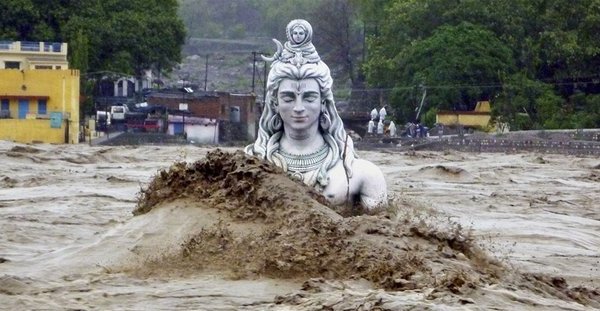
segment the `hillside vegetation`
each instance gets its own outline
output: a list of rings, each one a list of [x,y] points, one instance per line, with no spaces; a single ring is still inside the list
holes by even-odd
[[[252,0],[245,1],[237,0],[181,0],[179,13],[187,28],[187,39],[183,50],[184,58],[182,65],[174,71],[170,78],[171,83],[188,78],[191,83],[204,87],[206,59],[208,54],[208,65],[207,90],[251,91],[253,76],[253,57],[252,52],[256,52],[255,92],[262,98],[262,84],[264,80],[264,64],[259,54],[271,56],[276,48],[270,38],[286,41],[285,27],[290,20],[300,18],[308,20],[314,28],[314,43],[323,59],[331,68],[334,77],[336,100],[341,101],[348,99],[353,81],[358,73],[357,61],[361,60],[362,46],[362,29],[354,6],[346,1],[330,1],[302,0],[298,1]],[[347,21],[353,24],[345,26],[338,24]],[[343,16],[353,17],[343,20]]]
[[[305,18],[314,28],[314,42],[323,60],[331,67],[335,82],[334,91],[338,101],[349,99],[353,110],[367,110],[389,104],[391,115],[397,122],[413,121],[423,93],[427,94],[422,114],[426,123],[440,110],[471,110],[479,100],[491,100],[494,119],[508,123],[512,129],[596,128],[600,126],[600,3],[596,0],[546,0],[542,1],[514,0],[480,1],[476,0],[192,0],[72,1],[9,0],[0,2],[0,40],[68,42],[70,66],[82,71],[82,92],[87,101],[82,107],[92,108],[91,95],[99,78],[142,74],[149,67],[159,74],[175,70],[169,78],[174,81],[187,80],[206,88],[239,91],[257,89],[257,76],[253,65],[252,52],[274,53],[274,46],[267,40],[274,38],[285,40],[285,26],[293,18]],[[202,46],[197,39],[216,40]]]
[[[358,106],[367,109],[385,104],[392,106],[397,121],[411,121],[422,94],[428,92],[423,115],[431,117],[438,110],[471,110],[479,100],[491,100],[495,119],[509,123],[512,129],[600,128],[600,74],[596,73],[600,60],[600,4],[593,0],[572,1],[560,0],[535,1],[517,0],[503,0],[484,2],[473,0],[458,1],[442,0],[332,0],[328,1],[256,0],[181,0],[180,15],[188,30],[188,45],[196,37],[206,38],[239,39],[258,37],[284,39],[284,27],[291,18],[306,18],[314,27],[316,48],[333,70],[335,79],[341,90],[339,96],[365,93],[368,89],[378,96],[362,97]]]

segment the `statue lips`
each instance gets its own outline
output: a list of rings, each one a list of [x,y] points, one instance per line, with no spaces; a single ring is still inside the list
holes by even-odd
[[[308,116],[292,116],[292,120],[295,122],[300,123],[304,122],[308,120]]]

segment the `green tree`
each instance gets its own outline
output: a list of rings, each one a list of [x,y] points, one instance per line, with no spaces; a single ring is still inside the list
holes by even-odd
[[[89,41],[87,37],[80,29],[75,36],[75,38],[71,41],[70,52],[69,52],[71,60],[71,67],[78,69],[82,72],[87,72],[89,64]]]
[[[315,45],[319,46],[320,51],[327,51],[326,53],[322,53],[325,61],[330,64],[336,64],[333,69],[339,69],[337,78],[345,81],[349,81],[350,85],[354,85],[357,79],[358,73],[358,68],[357,63],[360,62],[363,50],[362,34],[363,28],[358,18],[358,14],[356,6],[350,0],[332,0],[322,2],[317,6],[310,16],[313,22],[312,24],[313,28],[318,34],[315,38]],[[338,18],[330,18],[335,15]]]
[[[571,96],[568,102],[570,107],[568,107],[576,112],[570,114],[565,122],[564,126],[570,128],[596,128],[600,127],[600,94],[588,94],[578,91]]]
[[[185,27],[177,15],[178,4],[176,0],[143,0],[119,1],[115,0],[59,1],[33,0],[7,0],[0,2],[0,36],[6,39],[28,41],[51,41],[68,42],[70,46],[69,59],[80,69],[94,72],[108,70],[131,74],[139,74],[142,69],[158,68],[168,70],[181,59],[180,50],[185,38]],[[87,60],[81,59],[87,55]]]
[[[598,67],[600,63],[600,3],[596,0],[569,1],[565,0],[545,0],[541,1],[513,0],[480,1],[476,0],[384,0],[374,1],[358,0],[363,10],[363,18],[377,21],[376,31],[371,32],[368,42],[368,61],[364,68],[369,84],[376,87],[394,88],[395,100],[404,101],[417,93],[411,85],[399,85],[398,80],[408,78],[399,69],[412,66],[400,66],[402,58],[423,47],[423,43],[440,34],[440,29],[459,26],[466,22],[494,33],[494,40],[510,50],[510,64],[519,72],[518,77],[511,76],[510,71],[499,71],[498,76],[508,74],[501,84],[516,80],[527,83],[532,91],[514,91],[511,85],[504,86],[502,99],[512,98],[511,104],[502,103],[501,110],[508,114],[504,117],[516,122],[514,127],[569,127],[575,123],[569,115],[578,115],[588,110],[594,101],[582,100],[573,105],[571,96],[577,92],[592,95],[600,93]],[[465,66],[450,68],[441,63],[432,63],[433,68],[427,71],[445,73],[454,84],[463,83],[476,86],[490,81],[477,78],[475,82],[459,78]],[[430,79],[432,75],[416,70],[412,72],[413,80]],[[431,97],[429,103],[443,107],[445,99]],[[422,62],[430,55],[422,54],[412,61]],[[449,61],[453,59],[457,50],[451,49],[448,54]],[[469,62],[468,53],[460,50],[459,55]],[[593,119],[584,124],[596,124]],[[527,93],[533,94],[539,98],[531,98]],[[447,39],[461,41],[459,37]],[[460,91],[462,98],[466,92]],[[586,114],[594,118],[596,114]]]
[[[6,0],[0,2],[0,38],[11,40],[41,40],[47,37],[53,38],[56,34],[47,23],[47,19],[43,18],[41,12],[37,6],[40,1],[30,0]]]
[[[427,109],[434,107],[440,109],[472,109],[477,101],[494,97],[500,90],[500,76],[514,72],[514,67],[511,52],[492,32],[482,27],[466,23],[455,26],[442,26],[426,39],[415,41],[391,59],[386,59],[374,56],[370,58],[366,66],[368,80],[388,81],[393,87],[392,102],[403,121],[412,121],[421,93],[415,91],[412,87],[419,86],[427,88]]]
[[[4,39],[26,41],[49,41],[69,43],[69,59],[71,67],[79,69],[83,76],[81,90],[86,99],[87,105],[91,105],[90,92],[93,88],[86,78],[95,79],[94,72],[113,72],[138,76],[145,70],[168,71],[181,60],[181,50],[185,37],[185,28],[177,14],[178,0],[132,0],[128,1],[108,0],[62,1],[32,0],[7,0],[0,2],[0,37]],[[84,110],[89,109],[83,105]]]
[[[556,93],[555,89],[552,85],[528,78],[526,74],[522,72],[507,77],[503,82],[503,90],[495,99],[492,109],[492,117],[498,122],[506,123],[510,124],[512,130],[520,130],[541,129],[546,128],[551,129],[560,128],[563,124],[561,107],[564,102]]]

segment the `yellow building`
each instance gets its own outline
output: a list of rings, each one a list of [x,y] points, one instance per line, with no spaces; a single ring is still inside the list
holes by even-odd
[[[442,124],[446,126],[456,126],[461,125],[465,127],[484,129],[486,130],[490,128],[491,110],[489,101],[479,101],[473,111],[438,111],[436,118],[436,123]]]
[[[27,42],[14,42],[0,41],[0,140],[7,140],[25,143],[41,142],[46,143],[67,143],[74,144],[79,142],[79,120],[80,76],[78,70],[69,69],[67,58],[67,43]]]

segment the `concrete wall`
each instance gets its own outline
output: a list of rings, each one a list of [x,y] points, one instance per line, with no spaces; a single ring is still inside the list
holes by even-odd
[[[227,120],[231,120],[231,107],[235,106],[240,108],[240,122],[245,123],[256,121],[257,109],[255,101],[256,97],[248,94],[234,94],[222,92],[218,92],[219,99],[222,106],[226,107],[223,112],[222,118]]]
[[[448,126],[456,126],[460,125],[468,127],[484,129],[488,129],[491,118],[491,107],[489,101],[479,101],[473,111],[439,111],[436,116],[436,122]]]
[[[472,152],[529,152],[552,153],[562,154],[585,155],[600,155],[600,143],[591,141],[553,141],[531,140],[516,141],[509,139],[488,139],[466,138],[462,139],[454,138],[456,139],[443,140],[432,144],[424,148],[431,150],[442,150],[451,149]]]
[[[454,112],[440,111],[436,116],[436,123],[440,123],[448,126],[461,125],[471,127],[477,127],[483,129],[485,129],[489,124],[491,117],[490,113],[470,112]]]
[[[257,116],[259,116],[261,112],[258,107],[255,101],[256,100],[255,96],[247,94],[218,93],[221,101],[221,106],[226,108],[222,120],[232,121],[231,111],[231,107],[239,107],[240,123],[244,124],[243,129],[244,127],[245,134],[241,133],[237,133],[232,137],[239,137],[238,140],[245,140],[244,136],[251,140],[255,139],[256,135]]]
[[[217,123],[214,124],[204,125],[186,125],[187,139],[189,141],[193,141],[197,144],[219,144],[219,128]]]
[[[63,120],[63,125],[60,129],[50,128],[49,124],[49,120],[13,119],[0,119],[0,139],[25,143],[53,143],[60,144],[65,143],[65,125]],[[76,127],[74,130],[78,130]]]
[[[79,84],[80,76],[78,70],[22,70],[6,69],[0,71],[0,100],[9,100],[10,118],[0,119],[0,140],[10,140],[23,143],[41,142],[48,143],[79,143],[79,101],[80,95]],[[28,113],[25,119],[19,119],[19,101],[28,100]],[[53,113],[60,113],[62,117],[59,128],[52,128],[50,117]],[[42,114],[38,109],[39,100],[46,100],[46,113]]]

